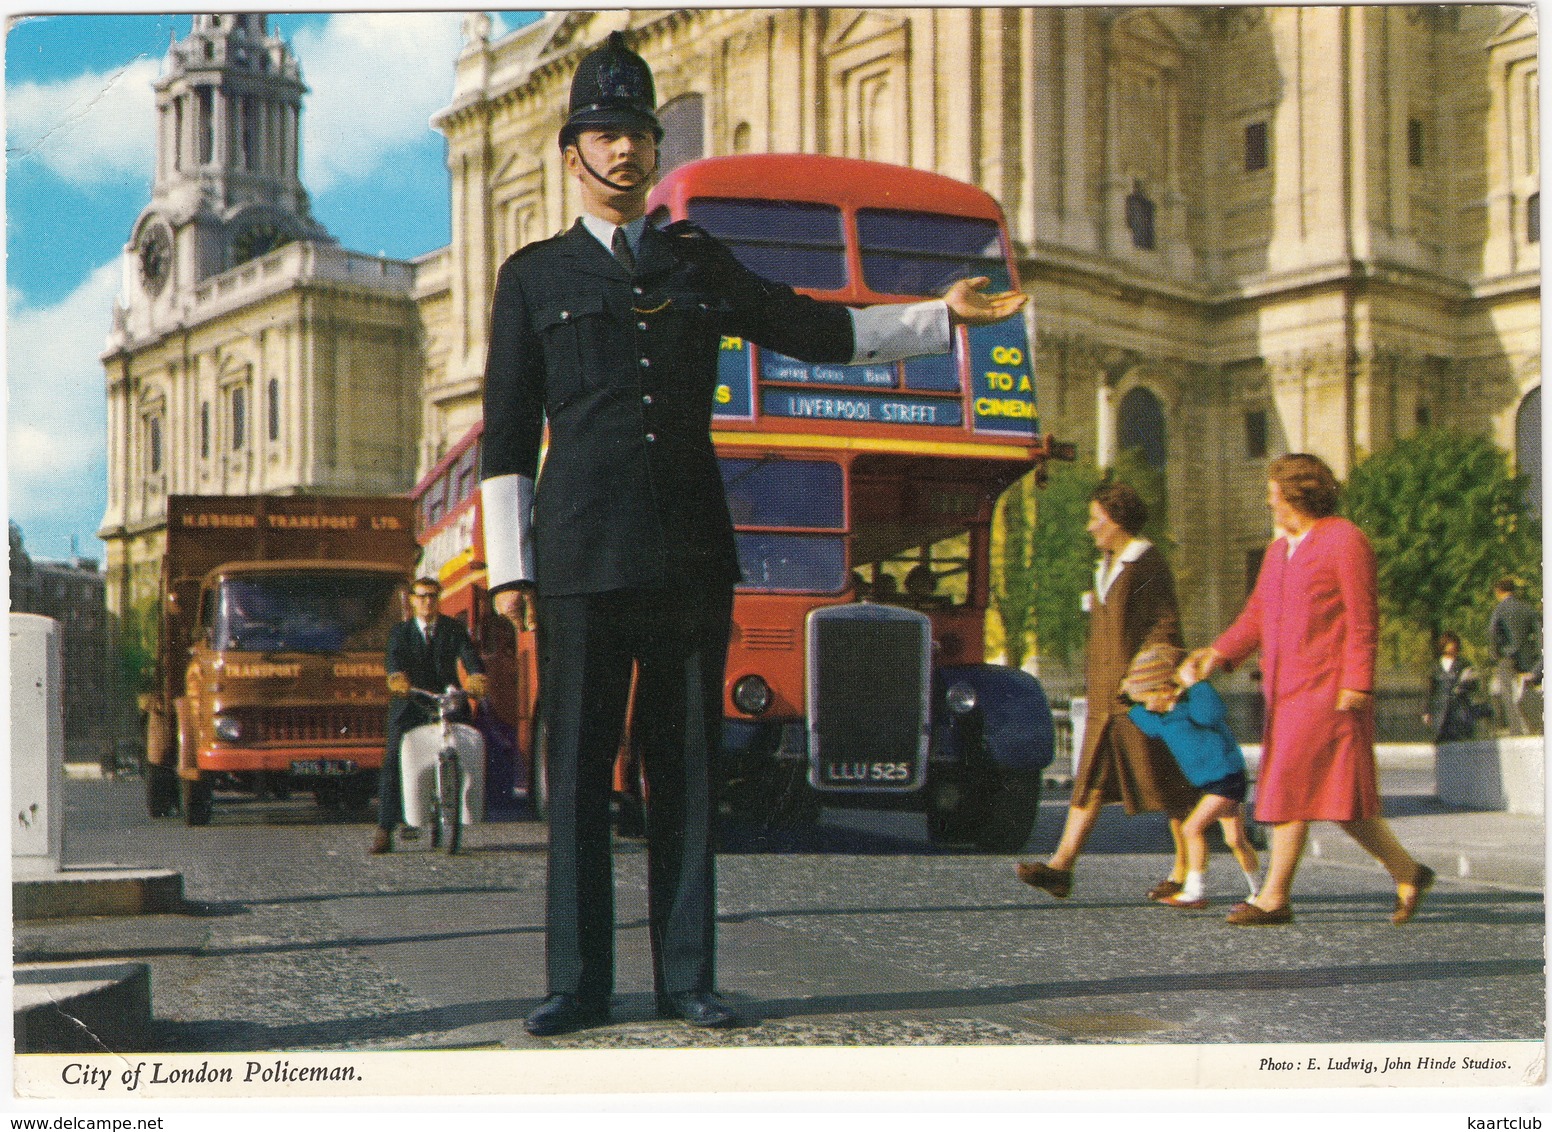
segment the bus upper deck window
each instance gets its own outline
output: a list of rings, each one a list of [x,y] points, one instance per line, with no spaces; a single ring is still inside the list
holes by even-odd
[[[983,275],[991,278],[990,290],[998,291],[1010,288],[1010,276],[1003,253],[999,226],[995,221],[942,214],[861,208],[856,215],[862,254],[863,281],[869,289],[879,293],[925,297],[941,296],[956,279]]]
[[[792,286],[821,290],[842,289],[847,283],[843,226],[840,210],[834,206],[784,201],[699,198],[688,203],[688,218],[724,242],[743,265],[767,278]]]

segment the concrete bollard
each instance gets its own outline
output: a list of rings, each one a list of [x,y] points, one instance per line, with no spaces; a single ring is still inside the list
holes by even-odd
[[[1500,811],[1544,817],[1545,807],[1545,742],[1541,735],[1443,743],[1438,746],[1435,767],[1436,794],[1441,802],[1463,808]]]
[[[13,862],[59,867],[62,856],[63,828],[64,722],[61,638],[58,624],[53,619],[33,614],[10,614],[11,750],[11,830]]]

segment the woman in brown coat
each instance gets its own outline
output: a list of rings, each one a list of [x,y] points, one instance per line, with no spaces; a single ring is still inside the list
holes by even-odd
[[[1063,898],[1071,891],[1073,867],[1105,803],[1120,802],[1129,814],[1163,810],[1169,815],[1176,857],[1170,876],[1149,891],[1148,898],[1158,900],[1180,892],[1187,868],[1181,825],[1200,793],[1189,783],[1162,742],[1143,735],[1130,720],[1119,688],[1134,656],[1146,645],[1160,643],[1181,646],[1178,609],[1172,573],[1160,550],[1138,535],[1147,518],[1147,507],[1131,486],[1117,483],[1099,488],[1091,498],[1087,528],[1101,554],[1092,601],[1087,663],[1088,720],[1084,745],[1072,790],[1072,799],[1060,843],[1048,862],[1020,862],[1016,874],[1026,883]]]

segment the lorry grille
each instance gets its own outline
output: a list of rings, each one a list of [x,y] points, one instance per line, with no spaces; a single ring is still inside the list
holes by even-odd
[[[822,789],[911,789],[920,785],[925,771],[930,669],[930,622],[920,613],[883,605],[846,605],[817,610],[809,618],[808,721],[813,784]],[[888,771],[873,769],[887,763]]]
[[[237,714],[243,721],[245,742],[271,743],[380,742],[385,741],[385,709],[380,706],[368,708],[341,706],[293,708],[278,707],[243,710],[226,714]]]
[[[790,651],[796,644],[796,635],[790,627],[775,627],[745,626],[741,628],[743,642],[746,648],[752,651]]]

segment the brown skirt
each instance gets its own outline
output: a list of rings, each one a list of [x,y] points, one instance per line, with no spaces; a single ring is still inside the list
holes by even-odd
[[[1097,790],[1103,804],[1122,803],[1129,814],[1164,811],[1174,818],[1187,815],[1200,797],[1200,791],[1186,778],[1162,741],[1145,736],[1125,715],[1116,714],[1103,719],[1099,737],[1080,760],[1073,784],[1072,799],[1079,806]]]

